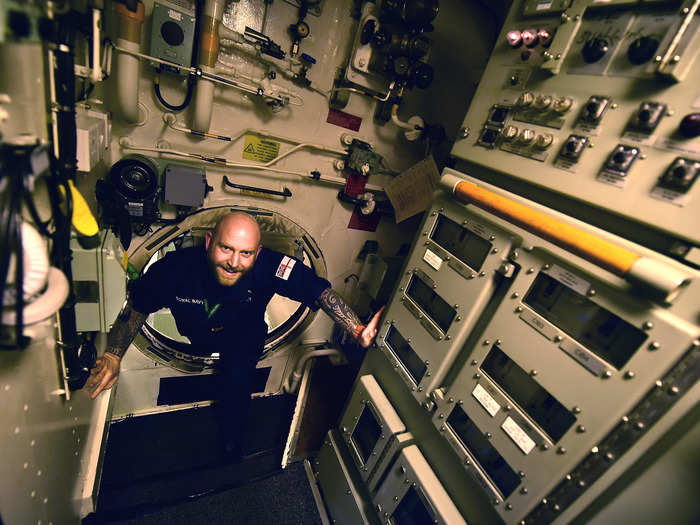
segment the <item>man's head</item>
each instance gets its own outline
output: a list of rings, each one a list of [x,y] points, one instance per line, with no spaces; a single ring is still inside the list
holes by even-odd
[[[241,212],[233,212],[222,217],[218,222],[213,232],[207,232],[205,240],[208,263],[214,277],[218,283],[224,286],[232,286],[252,268],[261,248],[261,235],[259,227],[256,221],[251,215]]]

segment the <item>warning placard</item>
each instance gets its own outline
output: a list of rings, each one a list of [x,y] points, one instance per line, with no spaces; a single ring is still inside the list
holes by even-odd
[[[242,157],[245,159],[261,162],[268,162],[277,157],[279,153],[280,143],[275,141],[259,137],[258,135],[248,134],[245,137],[244,148],[243,146]]]

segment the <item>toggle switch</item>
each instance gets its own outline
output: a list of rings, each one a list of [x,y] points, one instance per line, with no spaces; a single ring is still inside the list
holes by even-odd
[[[569,97],[560,96],[562,97],[557,97],[553,99],[552,105],[552,109],[559,114],[563,114],[569,111],[573,105],[573,99]]]
[[[534,141],[534,147],[541,150],[545,150],[551,146],[554,138],[552,134],[548,133],[543,133],[537,135]]]
[[[580,120],[589,123],[595,124],[597,125],[610,105],[611,99],[607,97],[597,96],[591,96],[585,105],[580,116]]]
[[[525,128],[520,131],[517,137],[517,141],[522,144],[530,144],[534,139],[536,134],[534,130]]]
[[[651,133],[654,131],[665,114],[667,108],[666,104],[651,102],[643,102],[640,106],[636,114],[631,121],[631,127],[636,130],[645,133]]]
[[[501,131],[501,135],[505,141],[511,141],[515,139],[518,134],[518,130],[519,131],[517,127],[512,125],[508,125]]]
[[[520,94],[516,102],[516,105],[522,107],[527,107],[531,105],[535,99],[535,97],[532,92],[525,91]]]
[[[539,110],[546,110],[552,103],[553,99],[550,95],[546,95],[540,94],[535,99],[532,106]]]
[[[621,176],[626,176],[633,163],[638,156],[640,152],[638,148],[631,146],[620,144],[613,151],[609,156],[604,166],[605,170],[615,173]]]
[[[559,153],[559,156],[568,160],[575,162],[577,162],[588,143],[588,138],[585,136],[571,134],[567,139]]]
[[[700,173],[700,162],[686,158],[678,157],[674,161],[659,180],[658,185],[660,187],[672,190],[681,193],[686,193],[692,186]]]

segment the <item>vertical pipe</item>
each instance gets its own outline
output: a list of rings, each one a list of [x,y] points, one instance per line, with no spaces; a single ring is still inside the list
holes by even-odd
[[[218,28],[221,22],[225,5],[225,0],[206,0],[200,27],[201,27],[199,46],[198,65],[204,73],[214,73],[219,50],[219,43]],[[213,103],[215,84],[211,81],[199,78],[197,82],[194,99],[194,109],[191,129],[202,132],[208,132],[210,127]]]
[[[135,123],[139,121],[138,108],[139,84],[139,58],[123,53],[118,53],[116,60],[116,100],[117,110],[124,120],[131,123]],[[145,13],[144,4],[138,1],[136,12],[130,11],[123,3],[115,3],[115,10],[119,20],[118,29],[117,45],[131,51],[140,52],[141,31]]]

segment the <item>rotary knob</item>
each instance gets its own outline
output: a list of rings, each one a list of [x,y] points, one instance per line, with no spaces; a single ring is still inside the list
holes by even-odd
[[[518,129],[517,127],[512,125],[507,125],[501,132],[501,134],[504,140],[508,141],[512,141],[518,134]]]
[[[700,113],[692,113],[685,116],[682,120],[679,127],[680,132],[684,137],[689,138],[694,138],[700,135]]]
[[[522,40],[523,44],[527,47],[531,48],[537,45],[539,39],[538,34],[536,29],[526,29],[521,32]]]
[[[556,97],[552,103],[552,109],[559,114],[563,114],[570,110],[573,104],[573,99],[566,97]]]
[[[539,94],[536,98],[533,104],[534,107],[539,110],[544,110],[548,108],[552,104],[553,98],[548,95]]]
[[[522,107],[526,107],[531,105],[535,99],[534,95],[530,92],[526,91],[521,93],[516,102],[516,105]]]
[[[586,63],[594,63],[600,60],[609,50],[609,45],[606,39],[599,38],[594,38],[594,39],[587,41],[582,48],[582,54],[583,58]]]
[[[655,38],[650,36],[643,36],[633,41],[629,46],[627,55],[630,62],[636,65],[640,65],[650,60],[654,55],[659,45],[659,41]]]
[[[535,131],[527,128],[520,131],[517,138],[518,142],[522,144],[530,144],[534,140],[535,136]]]
[[[538,134],[534,142],[534,147],[541,150],[545,150],[551,146],[553,142],[553,135],[549,133]]]
[[[507,42],[510,47],[515,49],[521,46],[522,42],[522,36],[520,31],[516,30],[512,30],[506,34],[506,38]]]

